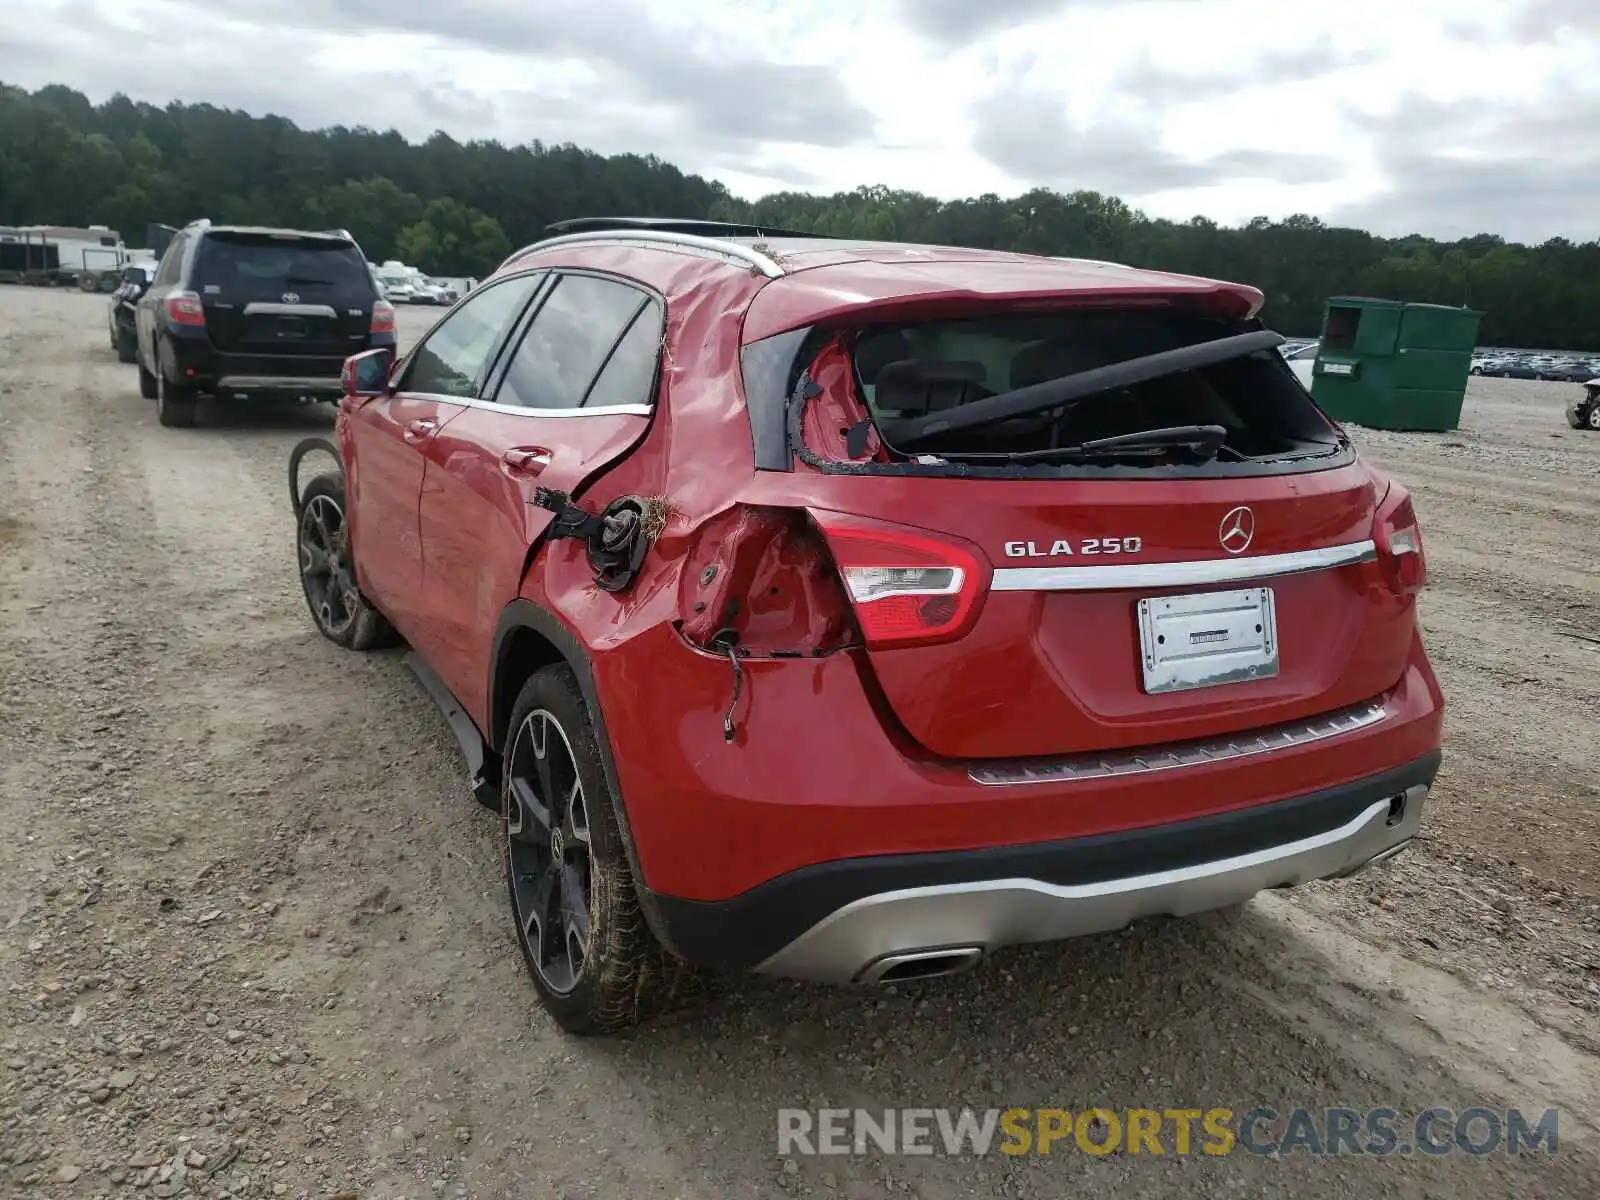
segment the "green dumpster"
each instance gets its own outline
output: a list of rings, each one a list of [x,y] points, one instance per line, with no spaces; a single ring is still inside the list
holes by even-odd
[[[1470,309],[1369,298],[1336,297],[1328,300],[1320,345],[1312,374],[1312,397],[1335,420],[1380,429],[1415,431],[1446,431],[1458,426],[1482,313]]]

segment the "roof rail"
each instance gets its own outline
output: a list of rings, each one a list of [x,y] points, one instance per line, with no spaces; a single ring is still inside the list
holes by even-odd
[[[615,230],[605,229],[562,234],[533,243],[514,252],[501,263],[502,268],[532,253],[561,245],[593,243],[639,243],[696,250],[708,255],[721,257],[755,269],[768,278],[780,278],[786,273],[775,259],[753,247],[720,238],[658,229],[626,226]]]
[[[582,232],[644,230],[716,237],[755,237],[824,238],[828,236],[748,223],[718,221],[706,219],[608,216],[604,217],[574,218],[553,223],[545,226],[545,232],[553,236]]]
[[[185,230],[198,228],[199,229],[209,228],[212,224],[211,219],[202,217],[188,222],[184,227]]]

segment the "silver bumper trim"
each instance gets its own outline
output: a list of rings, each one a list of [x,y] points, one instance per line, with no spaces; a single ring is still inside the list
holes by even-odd
[[[326,377],[257,376],[231,375],[219,379],[215,387],[218,392],[274,391],[279,392],[312,392],[334,394],[342,394],[342,380],[338,377]]]
[[[1115,930],[1139,918],[1164,915],[1183,916],[1225,907],[1265,890],[1347,875],[1403,845],[1417,834],[1428,786],[1418,785],[1372,804],[1344,825],[1306,838],[1246,854],[1180,868],[1080,885],[1058,885],[1027,878],[998,879],[895,891],[865,897],[836,910],[756,968],[768,974],[830,982],[847,982],[872,977],[874,964],[887,956],[928,953],[942,948],[982,947],[986,952],[1006,945],[1055,940]],[[1395,799],[1405,800],[1395,815]]]
[[[1302,721],[1292,722],[1224,737],[1135,750],[1075,755],[1054,760],[1017,761],[973,767],[967,772],[973,781],[983,786],[1012,786],[1021,784],[1079,782],[1146,773],[1225,761],[1303,746],[1370,727],[1384,720],[1388,714],[1382,702],[1370,702]]]
[[[1298,552],[1239,558],[1223,558],[1184,562],[1018,568],[995,569],[991,586],[994,591],[1090,591],[1200,586],[1272,578],[1373,561],[1378,557],[1375,542],[1368,540]]]
[[[338,315],[334,308],[328,305],[269,302],[252,302],[245,305],[243,312],[245,316],[262,315],[305,316],[325,318],[329,320],[337,320]]]

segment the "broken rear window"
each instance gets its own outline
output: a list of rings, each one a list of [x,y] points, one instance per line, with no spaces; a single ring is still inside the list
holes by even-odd
[[[1251,326],[1192,313],[1154,309],[1086,310],[875,326],[858,332],[852,341],[855,382],[889,459],[940,459],[989,464],[1114,458],[1125,463],[1233,462],[1312,457],[1338,451],[1342,441],[1272,348],[1111,388],[957,429],[941,430],[933,414],[980,416],[998,407],[981,402],[1057,380],[1248,333]]]

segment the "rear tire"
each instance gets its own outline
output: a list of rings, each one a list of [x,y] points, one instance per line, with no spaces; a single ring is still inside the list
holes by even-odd
[[[138,372],[140,395],[147,400],[156,400],[158,395],[158,383],[154,374],[148,370],[138,352],[137,339],[135,339],[135,361]]]
[[[1600,402],[1593,402],[1588,406],[1585,418],[1586,426],[1590,431],[1600,432]]]
[[[158,353],[156,380],[156,394],[158,422],[164,427],[187,428],[195,424],[198,401],[194,389],[190,386],[171,382],[163,357]]]
[[[695,973],[687,963],[666,951],[654,938],[641,911],[627,855],[587,707],[572,671],[563,664],[540,669],[525,682],[511,714],[502,774],[507,882],[518,943],[528,972],[545,1009],[566,1032],[579,1035],[607,1034],[631,1027],[660,1012],[686,991]]]
[[[297,531],[297,557],[302,587],[313,620],[324,637],[352,651],[365,651],[399,643],[400,639],[388,622],[359,592],[349,538],[343,475],[332,473],[313,478],[303,493]]]

